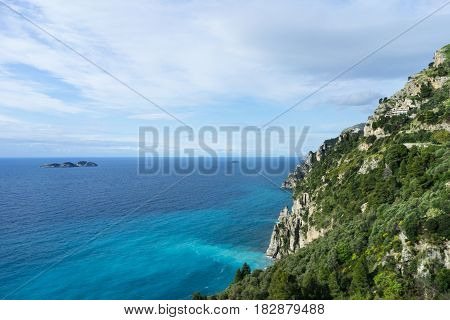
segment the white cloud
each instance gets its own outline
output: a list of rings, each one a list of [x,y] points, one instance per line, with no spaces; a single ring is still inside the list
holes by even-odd
[[[250,122],[256,116],[272,116],[311,92],[337,74],[439,6],[443,1],[350,1],[234,1],[215,2],[193,1],[90,1],[35,0],[16,2],[14,7],[84,55],[175,115],[189,114],[189,121],[206,124],[220,106],[246,99],[271,106],[272,110],[248,116]],[[22,19],[2,8],[2,18],[0,32],[0,70],[10,65],[23,64],[45,72],[76,90],[80,103],[48,94],[44,83],[20,77],[13,69],[0,75],[0,108],[47,114],[60,114],[70,122],[74,114],[128,121],[152,120],[169,121],[168,117],[146,101]],[[357,67],[341,79],[310,99],[300,107],[309,112],[320,112],[323,105],[355,105],[370,101],[376,94],[389,95],[411,74],[431,59],[433,51],[450,40],[449,6]],[[219,119],[230,123],[242,121],[242,116],[233,118],[233,113],[225,110],[226,119]],[[61,128],[59,134],[69,136],[75,131]],[[294,110],[286,120],[296,121],[298,117]],[[128,134],[132,136],[134,128],[129,128]],[[112,128],[106,135],[114,136]],[[247,108],[243,102],[238,108]],[[97,134],[92,130],[86,134]]]
[[[13,76],[0,73],[0,98],[1,96],[0,106],[4,108],[25,110],[32,112],[40,112],[67,113],[72,114],[82,112],[81,108],[54,98],[44,93],[41,84],[35,82],[18,79]]]
[[[381,97],[381,94],[377,92],[374,92],[370,90],[359,91],[348,94],[341,94],[337,96],[332,96],[329,100],[330,104],[341,106],[366,106],[371,104],[374,105],[377,100]]]
[[[13,117],[12,117],[5,115],[0,114],[0,123],[13,124],[21,124],[22,122],[22,121]]]
[[[129,119],[144,120],[160,120],[164,119],[168,120],[172,120],[172,117],[167,114],[163,113],[145,113],[143,114],[137,114],[131,115],[128,117]]]
[[[309,86],[314,87],[372,50],[437,6],[440,1],[420,2],[406,9],[404,2],[358,2],[334,4],[327,2],[311,2],[285,1],[282,6],[277,2],[243,2],[231,1],[208,3],[193,1],[168,3],[164,2],[83,1],[69,2],[38,0],[33,2],[39,10],[23,11],[58,37],[150,98],[169,108],[177,106],[205,104],[212,99],[226,95],[235,96],[245,95],[276,101],[282,105],[301,96]],[[83,95],[108,107],[127,105],[139,109],[151,107],[117,83],[54,41],[40,34],[39,38],[30,36],[30,26],[22,25],[14,39],[2,38],[6,48],[6,57],[12,62],[27,63],[50,72],[81,89]],[[424,48],[423,42],[430,42],[428,33],[412,31],[417,39],[408,49],[408,55],[426,52],[430,56],[430,48]],[[378,54],[383,59],[400,53],[395,45]],[[443,25],[438,15],[433,22]],[[435,30],[448,36],[449,31]],[[407,58],[401,65],[411,65]],[[372,74],[368,73],[359,76],[370,78]]]

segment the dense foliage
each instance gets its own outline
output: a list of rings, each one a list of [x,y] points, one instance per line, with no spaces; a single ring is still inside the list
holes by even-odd
[[[309,226],[330,230],[325,234],[295,253],[284,257],[265,270],[251,270],[246,263],[236,274],[234,282],[223,292],[208,298],[217,299],[374,299],[449,298],[450,272],[445,263],[444,251],[448,249],[450,233],[450,201],[449,197],[450,165],[450,135],[447,130],[436,127],[422,127],[426,125],[449,124],[450,93],[449,82],[436,91],[427,80],[422,86],[418,95],[413,98],[420,102],[420,108],[406,114],[382,117],[373,123],[374,129],[379,127],[389,134],[383,137],[367,136],[360,134],[342,134],[340,139],[329,140],[332,145],[319,160],[313,163],[311,171],[296,186],[294,197],[306,192],[314,198],[317,208],[313,214],[307,216]],[[447,76],[450,68],[449,46],[447,46],[447,61],[435,69],[432,64],[423,72],[429,76]],[[362,173],[358,170],[369,161],[376,163],[376,167]],[[390,99],[384,98],[379,101],[388,104]],[[358,148],[365,143],[369,148]]]

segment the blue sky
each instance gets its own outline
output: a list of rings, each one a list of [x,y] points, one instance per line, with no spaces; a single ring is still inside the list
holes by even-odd
[[[336,75],[444,3],[445,1],[162,1],[61,1],[51,0],[15,1],[2,0],[185,122],[195,128],[205,125],[262,125]],[[180,124],[4,7],[0,5],[0,157],[137,156],[138,127],[142,126],[175,127]],[[311,127],[303,149],[315,149],[325,139],[335,136],[344,128],[366,120],[376,106],[379,98],[390,95],[402,87],[408,76],[422,69],[431,61],[434,51],[450,41],[450,9],[449,5],[321,91],[273,123],[280,126]]]

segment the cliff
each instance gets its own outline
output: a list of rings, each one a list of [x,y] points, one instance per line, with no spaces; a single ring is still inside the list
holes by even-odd
[[[339,299],[346,298],[359,299],[448,298],[450,285],[450,201],[448,197],[450,182],[450,44],[435,53],[433,60],[425,69],[408,78],[404,88],[389,97],[381,98],[377,107],[366,123],[347,128],[337,137],[325,141],[316,152],[309,152],[304,160],[288,177],[281,187],[293,190],[293,202],[291,208],[283,208],[275,225],[266,254],[275,259],[274,265],[263,271],[257,270],[225,290],[216,298],[243,299]]]
[[[380,99],[379,104],[366,123],[362,123],[343,130],[337,138],[325,141],[316,152],[309,152],[304,162],[298,165],[294,171],[288,177],[281,187],[288,189],[294,189],[301,180],[305,178],[315,162],[319,162],[330,148],[335,148],[337,144],[348,139],[349,135],[362,135],[366,137],[383,138],[391,135],[392,127],[382,125],[387,122],[385,118],[391,118],[406,115],[408,119],[415,119],[420,106],[428,99],[420,99],[421,89],[430,86],[431,90],[440,90],[448,83],[449,77],[443,70],[445,62],[445,52],[444,48],[435,53],[433,61],[426,70],[410,77],[404,88],[388,98]],[[324,228],[318,229],[309,223],[307,218],[314,215],[316,208],[314,198],[318,195],[306,193],[294,195],[292,209],[284,208],[280,213],[279,218],[274,228],[266,255],[272,258],[278,259],[287,254],[293,253],[324,234],[328,230]],[[407,128],[402,132],[413,133],[422,130],[432,131],[443,130],[450,131],[450,125],[447,119],[433,125],[427,125],[418,121],[411,121],[409,128]],[[358,170],[358,174],[364,174],[377,167],[380,157],[368,157]],[[357,146],[359,150],[366,151],[370,146],[365,142]],[[415,143],[405,144],[408,147],[412,147]],[[325,177],[321,176],[322,182]]]
[[[283,208],[280,213],[278,220],[274,227],[269,246],[265,254],[269,257],[278,259],[285,255],[295,252],[317,238],[323,235],[328,230],[324,228],[318,229],[313,225],[310,225],[308,218],[313,215],[316,210],[316,206],[315,199],[317,195],[314,193],[302,192],[299,194],[295,194],[291,211],[288,207]],[[294,189],[301,180],[308,178],[308,174],[317,162],[320,162],[323,157],[326,156],[328,150],[332,149],[341,141],[347,140],[351,136],[357,136],[362,134],[365,123],[362,123],[343,130],[337,138],[333,139],[327,140],[320,146],[316,152],[309,152],[305,160],[297,166],[293,173],[289,174],[288,178],[282,185],[283,188],[290,189]]]

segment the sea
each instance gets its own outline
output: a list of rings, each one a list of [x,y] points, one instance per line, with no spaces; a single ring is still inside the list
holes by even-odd
[[[242,169],[241,160],[219,159],[215,172],[207,172],[195,167],[189,171],[143,172],[137,158],[106,158],[22,159],[0,158],[0,298],[7,299],[190,299],[193,292],[211,295],[225,289],[233,279],[236,269],[246,262],[254,269],[263,269],[272,263],[265,255],[273,227],[281,208],[291,203],[291,193],[278,188],[296,163],[295,159],[284,159],[285,165],[273,172],[258,174]],[[95,161],[99,167],[85,168],[40,168],[41,164],[81,160]],[[258,159],[265,165],[271,158]]]

